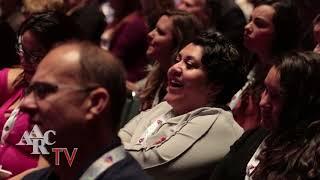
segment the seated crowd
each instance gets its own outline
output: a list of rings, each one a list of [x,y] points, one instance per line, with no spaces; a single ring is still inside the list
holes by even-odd
[[[59,179],[63,180],[76,179],[114,179],[129,180],[133,179],[248,180],[307,180],[320,179],[320,3],[312,0],[243,0],[168,0],[101,0],[95,1],[53,0],[21,1],[3,0],[0,6],[2,41],[0,71],[0,179]],[[253,8],[241,7],[245,4]]]

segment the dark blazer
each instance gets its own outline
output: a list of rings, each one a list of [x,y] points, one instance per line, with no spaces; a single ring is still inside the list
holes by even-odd
[[[147,180],[152,179],[144,173],[137,161],[133,159],[132,155],[127,154],[126,158],[118,162],[106,170],[99,176],[95,179],[98,180]],[[59,178],[53,171],[53,169],[49,167],[50,168],[45,168],[34,172],[27,175],[22,179],[24,180],[58,180]]]
[[[212,175],[210,179],[213,180],[244,180],[246,172],[246,168],[247,164],[250,160],[260,144],[267,135],[269,133],[264,129],[258,128],[256,129],[250,130],[246,132],[231,146],[230,151],[220,163],[216,166]]]

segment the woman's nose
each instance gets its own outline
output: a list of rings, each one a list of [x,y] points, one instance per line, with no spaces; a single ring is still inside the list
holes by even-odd
[[[251,21],[247,23],[244,28],[245,33],[250,33],[252,30],[252,22]]]
[[[151,40],[154,36],[154,32],[155,30],[154,29],[148,33],[148,39]]]
[[[177,63],[171,66],[168,72],[169,72],[169,74],[176,76],[178,76],[182,74],[182,69],[180,63],[180,62]]]

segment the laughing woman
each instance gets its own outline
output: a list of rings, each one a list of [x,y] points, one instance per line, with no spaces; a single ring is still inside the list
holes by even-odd
[[[234,92],[239,88],[238,73],[236,65],[239,56],[234,47],[219,33],[202,33],[202,34],[181,50],[178,54],[175,64],[170,67],[167,75],[168,79],[167,93],[164,97],[165,101],[147,111],[141,113],[129,122],[124,128],[120,130],[119,135],[125,147],[139,162],[148,173],[157,179],[192,179],[207,174],[212,166],[221,159],[229,150],[229,146],[242,134],[243,130],[234,120],[231,112],[226,105],[230,100]]]
[[[146,110],[151,108],[163,101],[164,96],[166,93],[166,86],[167,81],[166,74],[170,66],[174,64],[175,59],[180,49],[190,42],[200,31],[202,27],[194,16],[188,13],[181,11],[175,10],[177,11],[168,11],[164,12],[157,22],[156,26],[153,30],[149,32],[148,36],[149,40],[149,44],[147,52],[147,56],[151,59],[155,61],[152,68],[147,77],[145,87],[142,88],[139,96],[141,100],[141,110]]]

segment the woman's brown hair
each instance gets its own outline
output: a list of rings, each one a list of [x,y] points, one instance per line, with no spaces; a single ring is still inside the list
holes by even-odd
[[[174,38],[173,41],[173,45],[174,49],[170,52],[172,52],[171,58],[167,60],[172,62],[170,63],[173,64],[176,57],[180,49],[186,45],[201,31],[202,27],[201,25],[194,16],[186,12],[177,10],[170,10],[163,13],[162,16],[167,16],[172,19],[173,25],[173,30],[172,34]],[[155,97],[158,88],[162,85],[162,94],[160,96],[160,100],[162,100],[165,91],[166,83],[166,71],[161,69],[159,63],[155,62],[152,69],[148,75],[146,84],[144,88],[141,92],[139,96],[141,100],[141,110],[145,110],[152,107],[152,103]]]

